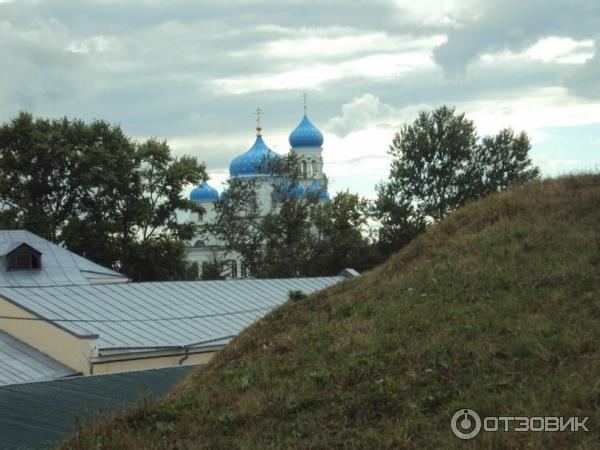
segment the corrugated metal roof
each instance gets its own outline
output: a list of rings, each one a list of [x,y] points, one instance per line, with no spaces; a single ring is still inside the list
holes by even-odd
[[[193,366],[179,367],[106,375],[79,377],[55,381],[0,387],[0,448],[7,450],[26,449],[49,449],[70,435],[75,429],[76,421],[80,419],[92,419],[98,414],[109,409],[117,412],[133,404],[142,396],[158,397],[164,395],[171,387],[192,370]]]
[[[0,330],[0,385],[7,385],[19,383],[27,383],[37,381],[41,381],[65,377],[76,374],[73,370],[63,365],[57,361],[7,334]]]
[[[0,254],[5,254],[20,244],[25,243],[42,253],[42,269],[6,271],[4,258],[0,258],[0,286],[12,287],[82,285],[91,284],[91,279],[102,282],[111,281],[119,282],[128,279],[124,275],[104,267],[73,253],[34,234],[24,230],[0,230]]]
[[[29,310],[39,317],[47,319],[76,335],[99,335],[99,348],[140,348],[177,347],[204,342],[212,345],[226,343],[230,337],[238,334],[246,327],[286,301],[290,290],[299,290],[309,294],[342,281],[344,277],[322,277],[318,278],[260,279],[184,282],[156,282],[79,286],[12,289],[0,287],[0,296]]]

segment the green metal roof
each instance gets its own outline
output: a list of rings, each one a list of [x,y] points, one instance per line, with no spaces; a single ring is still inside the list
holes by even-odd
[[[47,449],[62,441],[73,432],[77,421],[86,420],[108,409],[118,411],[132,405],[144,395],[152,397],[162,396],[177,382],[194,368],[194,366],[176,367],[106,375],[75,377],[51,381],[0,387],[0,449],[6,450],[19,449]]]

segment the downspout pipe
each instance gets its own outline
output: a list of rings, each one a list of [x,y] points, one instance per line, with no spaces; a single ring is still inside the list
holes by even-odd
[[[181,366],[189,357],[190,348],[209,343],[219,341],[226,339],[229,339],[234,337],[237,335],[228,335],[230,336],[225,336],[213,339],[192,343],[182,347],[185,351],[185,353],[183,357],[179,360],[179,365]]]

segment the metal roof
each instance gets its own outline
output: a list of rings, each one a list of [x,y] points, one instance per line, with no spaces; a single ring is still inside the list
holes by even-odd
[[[0,386],[19,383],[26,383],[36,381],[41,381],[65,377],[76,374],[73,370],[63,365],[57,361],[20,341],[4,332],[0,331]]]
[[[98,349],[147,349],[151,348],[214,345],[223,344],[252,323],[286,301],[291,290],[299,290],[307,294],[326,288],[344,280],[342,276],[332,277],[275,279],[257,279],[183,282],[156,282],[14,289],[0,287],[0,296],[61,327],[78,336],[98,335]]]
[[[192,370],[194,366],[185,366],[116,374],[80,377],[37,383],[0,387],[0,448],[5,450],[28,449],[44,449],[51,448],[74,432],[78,420],[92,420],[95,416],[108,409],[117,412],[133,404],[143,396],[158,397],[164,395],[171,387]]]
[[[25,243],[42,254],[42,269],[22,270],[6,270],[5,262],[0,257],[0,286],[13,287],[84,285],[99,282],[119,282],[126,281],[127,277],[115,271],[104,267],[71,252],[36,235],[24,230],[0,230],[0,254],[4,255],[12,250],[22,243]]]
[[[5,242],[0,245],[0,256],[6,256],[8,255],[18,248],[22,246],[25,246],[32,250],[38,254],[42,254],[39,251],[32,247],[28,244],[24,242],[20,242],[14,241],[12,242]]]

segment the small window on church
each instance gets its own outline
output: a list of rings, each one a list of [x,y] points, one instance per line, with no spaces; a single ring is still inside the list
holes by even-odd
[[[32,257],[31,253],[23,251],[20,251],[16,253],[16,268],[19,269],[30,269],[32,265]]]
[[[312,177],[316,177],[318,173],[317,168],[317,163],[316,161],[312,161],[311,164],[312,173]]]
[[[244,278],[248,277],[249,276],[249,272],[247,264],[243,261],[242,260],[241,269],[241,277]]]
[[[302,176],[303,178],[307,178],[307,165],[306,161],[302,161],[301,164]]]
[[[40,255],[37,254],[31,251],[26,248],[21,248],[8,255],[8,266],[9,270],[21,270],[40,269],[41,267]]]
[[[235,260],[231,260],[230,263],[230,277],[232,278],[236,278],[238,277],[237,268],[237,261]]]

